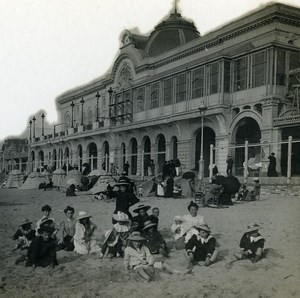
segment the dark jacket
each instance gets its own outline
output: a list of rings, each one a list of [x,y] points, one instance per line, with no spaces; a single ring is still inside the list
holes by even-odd
[[[115,213],[117,213],[117,211],[121,211],[127,213],[129,212],[129,208],[140,201],[133,193],[126,191],[128,192],[120,192],[120,191],[115,193],[116,199],[116,204]]]
[[[190,239],[186,244],[185,248],[187,252],[187,253],[192,252],[193,252],[195,261],[205,261],[206,258],[211,256],[213,253],[216,247],[216,240],[214,237],[210,236],[205,240],[207,241],[202,243],[201,239],[200,238],[199,240],[197,235],[193,235]]]
[[[163,248],[164,250],[166,246],[166,243],[159,231],[154,231],[152,232],[146,232],[142,235],[146,238],[145,245],[145,246],[149,248],[149,249],[152,254],[156,254],[159,253],[159,249]]]
[[[144,227],[144,223],[147,221],[149,221],[149,216],[146,212],[146,216],[144,217],[139,216],[141,215],[137,215],[133,217],[132,221],[137,223],[138,224],[136,228],[134,229],[137,231],[142,231],[142,230]]]
[[[258,248],[264,248],[264,244],[265,240],[259,233],[258,236],[252,239],[253,240],[251,243],[251,238],[246,236],[248,235],[246,234],[244,234],[241,239],[240,242],[240,248],[244,250],[244,251],[248,251],[250,250],[253,255],[255,255]]]
[[[26,265],[27,266],[32,266],[32,265],[44,267],[51,265],[54,266],[58,264],[56,254],[55,242],[51,237],[48,241],[44,241],[42,237],[40,236],[34,239],[31,244],[28,250]]]

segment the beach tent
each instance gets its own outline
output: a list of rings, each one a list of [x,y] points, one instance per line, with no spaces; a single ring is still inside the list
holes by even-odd
[[[54,171],[52,175],[53,186],[65,186],[66,171],[65,173],[65,171],[61,169],[58,169]]]
[[[93,194],[104,192],[107,190],[107,181],[109,182],[111,186],[115,186],[113,185],[117,182],[116,181],[111,175],[103,175],[102,177],[101,175],[95,184],[94,187],[90,189],[90,192]]]
[[[96,169],[92,171],[88,174],[88,177],[98,176],[96,177],[107,175],[105,176],[109,175],[105,170],[101,169]]]
[[[77,185],[82,185],[81,180],[83,178],[83,174],[78,170],[74,169],[70,171],[69,171],[66,178],[65,183],[66,181],[66,186],[70,186],[70,181],[72,181],[71,185],[72,184]]]
[[[18,188],[22,186],[23,182],[23,175],[21,171],[19,170],[12,170],[9,174],[6,185],[5,184],[4,188]]]
[[[39,185],[46,182],[46,177],[41,174],[43,173],[35,172],[31,172],[28,176],[26,180],[21,187],[21,189],[39,189]]]
[[[43,171],[42,173],[41,171],[41,175],[45,178],[46,183],[49,183],[50,182],[50,178],[52,178],[52,174],[51,173],[47,171]]]

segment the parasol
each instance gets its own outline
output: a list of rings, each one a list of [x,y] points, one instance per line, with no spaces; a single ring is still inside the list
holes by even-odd
[[[195,177],[196,176],[194,172],[190,171],[186,172],[182,175],[183,180],[184,179],[194,179]]]

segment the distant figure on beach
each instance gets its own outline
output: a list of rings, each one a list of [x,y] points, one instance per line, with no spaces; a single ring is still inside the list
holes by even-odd
[[[191,267],[196,264],[200,266],[209,266],[216,261],[218,254],[218,250],[216,247],[216,239],[211,235],[211,231],[207,224],[203,223],[203,224],[194,226],[198,233],[193,235],[186,244],[185,248],[190,262]]]
[[[232,154],[229,154],[226,160],[227,166],[226,173],[227,171],[227,176],[231,176],[232,174],[232,172],[234,161],[231,155]]]
[[[126,161],[125,165],[124,163],[124,168],[123,169],[126,175],[128,175],[129,171],[129,168],[130,166],[128,161]]]
[[[268,158],[269,160],[268,172],[267,173],[268,177],[277,177],[278,175],[276,169],[276,159],[275,154],[273,151]]]
[[[100,246],[96,244],[96,240],[93,239],[94,233],[97,228],[97,227],[90,219],[92,216],[85,211],[79,211],[79,214],[77,218],[77,222],[75,227],[74,244],[74,251],[78,253],[79,254],[91,254],[95,252],[100,252],[101,250]]]
[[[76,188],[74,184],[72,184],[67,188],[66,192],[66,196],[76,196],[75,190]]]

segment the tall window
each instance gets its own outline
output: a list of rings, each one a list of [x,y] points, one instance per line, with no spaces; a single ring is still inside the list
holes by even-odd
[[[226,60],[224,62],[224,82],[223,91],[226,92],[230,92],[230,82],[231,78],[230,67],[230,61]]]
[[[262,51],[253,55],[252,68],[252,87],[257,87],[265,85],[266,81],[266,51]]]
[[[299,68],[300,66],[300,56],[299,52],[290,52],[289,63],[289,71],[295,69]],[[292,89],[292,86],[299,83],[298,82],[296,76],[290,76],[289,79],[289,90]]]
[[[151,109],[159,107],[159,84],[158,82],[156,83],[151,84],[150,92],[151,104]]]
[[[130,114],[132,113],[131,108],[131,102],[130,93],[131,95],[130,91],[126,91],[124,94],[124,102],[125,108],[124,110],[125,114]]]
[[[124,108],[123,95],[124,94],[120,93],[116,95],[117,109],[117,115],[120,116],[124,115]]]
[[[145,87],[141,87],[137,89],[137,112],[140,112],[145,110]]]
[[[193,69],[192,76],[192,98],[204,97],[204,67],[201,67],[194,70]]]
[[[210,64],[210,94],[213,94],[218,93],[219,79],[219,63],[217,62]]]
[[[164,96],[164,105],[169,105],[173,103],[173,78],[169,78],[169,79],[164,80],[163,84],[164,90],[163,94]]]
[[[286,52],[282,50],[278,50],[277,53],[277,63],[276,80],[276,84],[278,85],[285,86],[286,82],[286,76],[285,72],[286,64]]]
[[[86,123],[87,121],[87,124],[91,125],[93,122],[93,114],[91,108],[88,109],[87,118],[88,116]]]
[[[176,102],[178,102],[185,101],[186,97],[186,75],[185,73],[183,74],[177,75],[176,80]]]
[[[247,57],[243,57],[234,61],[234,91],[236,91],[245,90],[247,87],[247,62]]]

